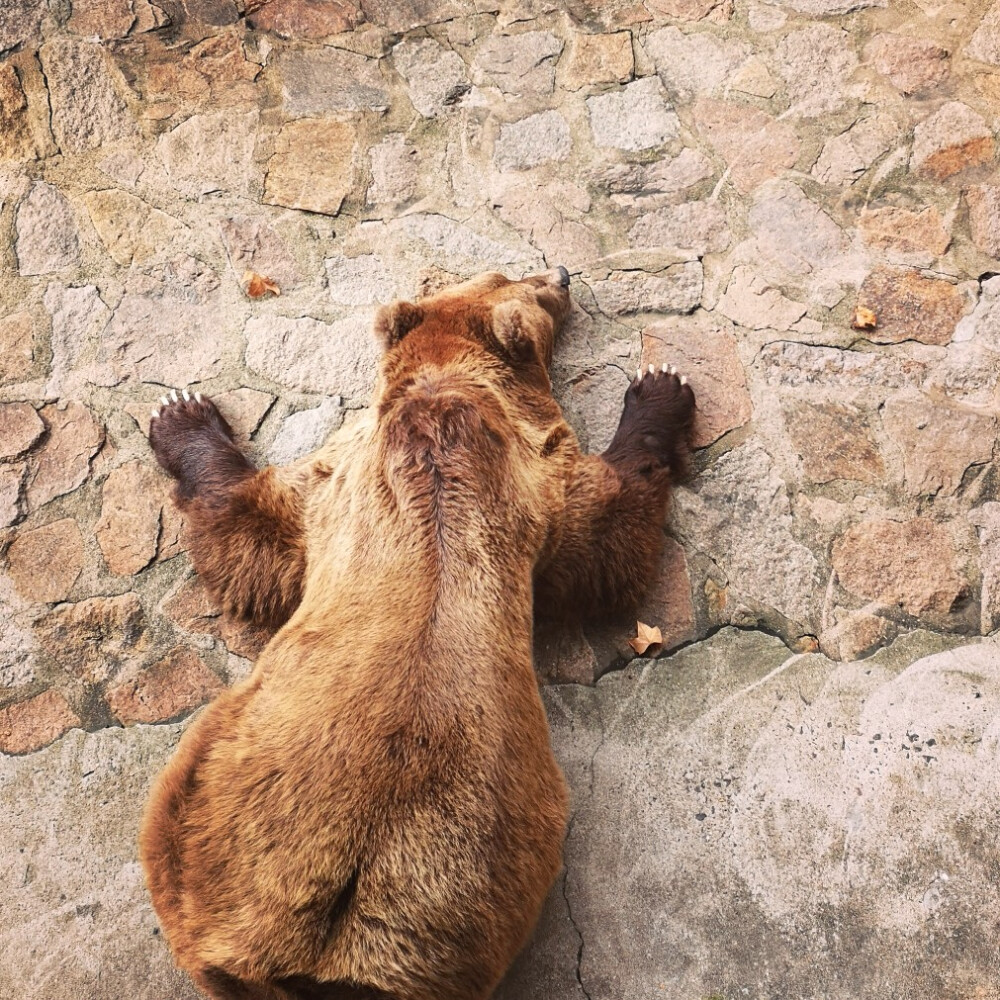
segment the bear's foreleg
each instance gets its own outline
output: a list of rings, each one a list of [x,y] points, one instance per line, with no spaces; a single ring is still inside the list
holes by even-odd
[[[671,483],[684,476],[690,457],[691,430],[694,416],[694,395],[685,379],[665,366],[658,370],[640,371],[626,390],[622,417],[611,444],[601,456],[580,456],[567,482],[565,511],[556,547],[535,573],[535,607],[541,617],[610,617],[631,610],[640,603],[655,574],[663,546],[663,525]]]
[[[278,477],[274,468],[257,471],[235,442],[233,432],[213,402],[199,394],[178,396],[174,391],[150,424],[150,441],[158,463],[177,481],[174,500],[185,515],[187,540],[195,568],[228,611],[263,625],[277,626],[286,621],[300,601],[305,562],[301,491]]]

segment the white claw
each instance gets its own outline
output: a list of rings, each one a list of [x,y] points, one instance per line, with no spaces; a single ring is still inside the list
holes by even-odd
[[[682,385],[686,385],[688,381],[687,377],[682,375],[680,378],[680,384]]]
[[[173,402],[177,402],[178,400],[178,396],[176,390],[174,389],[175,390],[171,390],[171,398]]]
[[[661,367],[661,372],[663,373],[667,373],[668,371],[668,366],[665,362]]]
[[[648,369],[649,373],[651,374],[655,374],[655,367],[653,364],[649,364]]]
[[[641,367],[637,369],[636,375],[636,379],[640,381],[642,381],[641,380],[643,376],[643,371]]]
[[[199,391],[195,393],[195,398],[196,402],[200,403],[202,401],[202,397]]]
[[[169,405],[169,401],[166,395],[162,396],[161,397],[161,404],[165,407]]]
[[[159,410],[155,409],[154,408],[151,412],[151,417],[154,419],[158,418],[160,414],[159,415]]]
[[[671,365],[669,369],[669,373],[672,375],[676,375],[677,374],[677,370],[676,366]]]
[[[189,401],[191,397],[190,396],[187,390],[186,389],[182,391],[182,394],[183,398],[185,401]]]

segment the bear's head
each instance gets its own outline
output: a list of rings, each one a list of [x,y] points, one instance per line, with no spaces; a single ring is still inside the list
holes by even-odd
[[[480,510],[494,525],[507,524],[512,535],[531,539],[529,547],[538,547],[545,533],[545,511],[553,506],[544,496],[554,453],[570,435],[552,395],[548,371],[556,335],[569,310],[569,274],[561,267],[516,281],[490,272],[414,302],[399,302],[379,308],[373,330],[383,349],[374,403],[394,491],[401,505],[406,497],[422,497],[428,503],[453,505],[463,519],[469,510]]]
[[[375,336],[386,354],[382,375],[388,376],[394,368],[403,366],[419,357],[424,364],[436,358],[452,360],[456,352],[485,351],[526,374],[546,372],[551,361],[555,336],[569,309],[569,274],[562,266],[518,280],[511,280],[496,272],[487,273],[415,302],[399,301],[377,310],[374,325]]]

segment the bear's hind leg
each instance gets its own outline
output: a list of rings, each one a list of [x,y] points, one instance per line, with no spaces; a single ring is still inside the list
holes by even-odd
[[[687,380],[665,365],[658,369],[640,370],[627,389],[620,423],[609,448],[600,456],[580,456],[569,477],[561,532],[555,549],[535,571],[535,608],[540,617],[612,617],[638,606],[655,574],[663,544],[663,524],[671,484],[685,474],[690,456],[690,442],[694,411],[694,397]]]
[[[150,424],[150,442],[159,464],[176,480],[175,501],[185,515],[191,556],[197,570],[228,611],[263,625],[278,626],[288,619],[300,600],[305,558],[302,518],[303,482],[283,481],[272,467],[258,472],[235,443],[233,432],[214,404],[206,397],[185,393],[163,398],[163,405]]]

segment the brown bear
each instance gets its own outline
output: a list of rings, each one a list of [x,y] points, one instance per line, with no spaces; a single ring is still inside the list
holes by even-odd
[[[309,458],[285,468],[254,469],[214,404],[198,395],[174,396],[151,423],[150,439],[158,461],[175,480],[195,567],[231,613],[280,627],[247,679],[221,695],[190,726],[151,793],[140,833],[141,856],[155,908],[176,960],[207,996],[224,1000],[478,1000],[489,996],[531,931],[559,867],[567,813],[566,787],[552,752],[531,658],[533,615],[605,614],[636,604],[656,567],[669,486],[687,461],[695,398],[685,380],[666,368],[639,372],[627,389],[620,427],[603,456],[584,456],[551,394],[549,374],[554,338],[569,309],[569,274],[562,268],[516,281],[490,273],[421,300],[380,308],[374,326],[384,351],[368,414]]]

